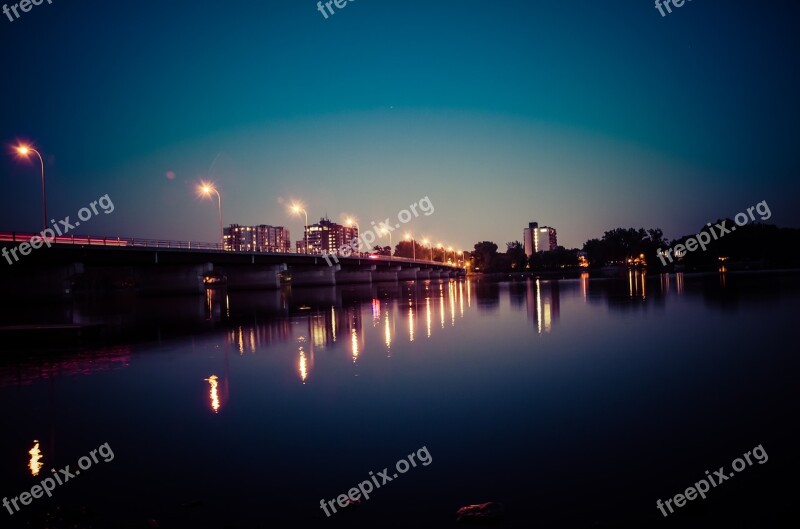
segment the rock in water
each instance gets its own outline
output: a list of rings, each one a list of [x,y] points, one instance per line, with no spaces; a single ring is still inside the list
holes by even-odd
[[[488,503],[474,504],[459,508],[457,512],[457,516],[456,520],[459,522],[491,522],[498,521],[505,515],[505,509],[503,504],[496,502],[486,502]]]

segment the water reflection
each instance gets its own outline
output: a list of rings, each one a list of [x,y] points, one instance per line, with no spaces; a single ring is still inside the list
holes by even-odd
[[[60,428],[59,451],[74,453],[76,444],[70,424],[102,424],[111,439],[127,440],[134,449],[153,434],[166,436],[167,442],[178,443],[186,431],[198,431],[192,411],[207,423],[224,419],[231,446],[243,446],[243,450],[231,450],[219,468],[223,483],[239,483],[252,446],[298,447],[276,465],[285,484],[299,471],[309,472],[323,457],[308,463],[308,445],[322,423],[336,450],[347,445],[348,436],[366,432],[376,422],[383,433],[376,444],[390,444],[397,431],[397,416],[408,415],[409,424],[454,447],[466,437],[438,417],[456,417],[458,424],[471,424],[475,417],[493,416],[493,420],[478,424],[480,432],[491,432],[507,419],[495,411],[509,405],[508,416],[533,416],[537,423],[524,431],[512,426],[507,436],[528,435],[508,450],[507,462],[515,463],[544,434],[554,446],[563,445],[563,435],[590,439],[598,417],[623,400],[617,395],[604,406],[582,408],[606,388],[614,392],[616,379],[597,375],[590,362],[599,357],[603,366],[609,357],[572,350],[563,370],[568,378],[550,380],[555,370],[540,370],[543,357],[559,362],[551,353],[569,350],[578,338],[602,351],[617,350],[623,325],[630,324],[642,337],[657,336],[672,320],[646,316],[645,311],[672,303],[669,316],[681,321],[699,314],[724,323],[713,311],[736,309],[738,302],[773,304],[790,308],[797,298],[779,278],[759,278],[747,286],[748,275],[714,272],[706,276],[686,274],[644,277],[637,273],[613,279],[590,279],[588,275],[565,281],[534,279],[509,283],[424,282],[390,286],[349,286],[332,289],[228,294],[201,298],[201,310],[184,301],[161,300],[169,309],[156,309],[162,323],[137,314],[132,320],[144,323],[146,335],[163,337],[157,342],[112,350],[16,360],[1,359],[0,376],[4,383],[27,388],[3,388],[3,397],[20,395],[18,413],[5,423],[18,425],[3,449],[16,472],[28,479],[56,461],[56,428]],[[155,419],[139,437],[131,429],[141,415],[128,404],[131,393],[115,389],[136,387]],[[50,380],[63,382],[61,417],[57,422],[53,404],[51,431],[43,410]],[[570,387],[586,386],[564,414],[552,413],[551,404],[562,396],[566,381]],[[219,437],[204,436],[191,445],[187,465],[208,456]],[[564,432],[562,418],[580,409],[587,428]],[[624,436],[630,433],[624,426],[648,417],[650,406],[641,413],[614,417]],[[458,398],[439,400],[437,414],[416,413],[444,390]],[[636,402],[649,381],[633,376],[628,402]],[[631,352],[624,359],[650,366],[651,350]],[[714,354],[704,355],[712,359],[702,376],[726,364],[727,354]],[[188,338],[168,339],[194,317]],[[161,427],[178,416],[189,428]],[[485,436],[470,446],[470,453],[481,453]],[[351,418],[332,417],[335,410],[353,411]],[[667,398],[672,394],[672,376],[664,377]],[[157,495],[169,495],[161,482],[152,485]],[[764,311],[769,317],[754,323],[755,329],[780,313]],[[273,461],[262,461],[258,470],[270,472]],[[118,308],[109,319],[115,322],[127,308]],[[665,346],[664,356],[671,365],[673,349]],[[610,364],[609,369],[625,371],[625,364]],[[536,341],[536,357],[530,354],[530,340]],[[94,375],[116,366],[120,372]],[[162,369],[166,376],[147,376]],[[12,482],[9,490],[25,490]],[[531,468],[542,463],[534,457]]]
[[[40,444],[38,440],[34,440],[34,444],[33,448],[29,451],[29,455],[31,456],[28,467],[31,471],[32,476],[38,476],[40,472],[43,465],[41,461],[43,457],[42,453],[40,449]]]
[[[159,344],[186,335],[212,338],[225,337],[219,345],[227,354],[254,355],[275,344],[292,344],[296,373],[302,383],[310,382],[315,354],[322,350],[346,350],[345,356],[352,365],[360,362],[379,350],[387,357],[397,352],[398,340],[415,343],[457,327],[473,311],[494,313],[502,309],[501,298],[507,299],[512,311],[525,311],[537,334],[541,335],[556,332],[565,296],[577,296],[587,304],[604,306],[614,311],[663,309],[669,298],[688,295],[701,296],[712,306],[735,311],[742,286],[748,276],[723,270],[706,275],[677,273],[647,276],[641,271],[630,270],[621,278],[592,278],[585,272],[573,280],[530,279],[515,282],[471,281],[428,281],[381,285],[365,285],[257,292],[230,292],[217,288],[200,298],[198,311],[197,299],[175,298],[143,299],[130,303],[130,298],[78,299],[64,309],[71,320],[107,325],[109,339],[126,341],[135,335]],[[0,386],[29,384],[46,377],[96,373],[109,370],[127,368],[132,361],[132,346],[90,348],[65,355],[43,355],[0,359]],[[216,372],[207,378],[210,406],[215,413],[224,408],[230,387],[228,375]],[[380,335],[380,343],[369,344],[367,334],[373,330]],[[759,281],[781,281],[764,276]],[[365,330],[364,319],[373,323]],[[762,295],[767,296],[774,291],[766,290]]]
[[[630,298],[641,298],[642,300],[646,299],[646,271],[630,269],[628,273],[629,294]]]
[[[528,317],[533,321],[539,334],[551,332],[552,328],[553,322],[558,320],[560,316],[560,293],[558,281],[543,281],[539,279],[530,279],[526,281],[527,292],[527,297],[526,297]]]
[[[210,405],[214,413],[218,413],[221,407],[219,393],[219,384],[217,375],[213,375],[208,378],[203,380],[209,382],[210,387],[209,391]]]

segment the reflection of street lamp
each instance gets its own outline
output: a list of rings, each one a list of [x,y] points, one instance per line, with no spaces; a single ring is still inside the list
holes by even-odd
[[[200,195],[206,197],[211,197],[212,193],[216,194],[218,198],[219,219],[219,223],[220,241],[224,246],[224,241],[222,221],[221,196],[214,184],[210,183],[202,182],[199,188]]]
[[[357,238],[358,243],[358,247],[357,247],[360,254],[361,242],[359,238],[360,232],[360,228],[357,221],[356,220],[352,218],[348,218],[346,221],[347,226],[353,228],[351,227],[355,226],[357,233],[356,240]]]
[[[15,149],[20,156],[27,158],[30,153],[33,152],[39,157],[41,166],[42,194],[43,220],[43,228],[47,229],[46,197],[45,178],[45,169],[43,159],[38,150],[26,145],[20,145]]]
[[[410,240],[412,244],[412,250],[413,260],[416,261],[415,250],[416,243],[411,234],[406,234],[405,237],[406,240]]]
[[[305,217],[304,235],[305,245],[305,253],[307,254],[309,253],[308,248],[308,218],[307,213],[303,206],[296,203],[291,205],[291,209],[292,213],[297,214],[303,213]]]

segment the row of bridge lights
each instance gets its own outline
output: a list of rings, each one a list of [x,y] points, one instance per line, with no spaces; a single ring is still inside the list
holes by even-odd
[[[198,188],[199,194],[203,197],[212,198],[215,193],[218,199],[220,241],[224,242],[222,223],[222,216],[221,197],[219,192],[214,184],[205,182],[201,182]],[[306,253],[308,248],[308,214],[304,206],[299,203],[292,203],[289,208],[291,213],[297,215],[303,214],[305,221],[304,229]],[[456,253],[463,258],[463,251],[456,252],[451,245],[445,249],[444,244],[438,243],[437,248],[445,251],[444,259],[447,260],[447,253],[452,252],[454,263],[456,260]],[[416,242],[411,233],[405,235],[404,239],[412,243],[413,255],[413,259],[416,260]],[[359,233],[361,232],[358,222],[352,218],[348,218],[345,223],[349,227],[355,227]],[[421,241],[424,246],[428,246],[430,251],[430,260],[433,261],[433,243],[426,238]],[[388,235],[390,243],[390,249],[392,244],[391,232],[386,229],[379,229],[379,235]]]
[[[19,156],[27,158],[33,153],[39,158],[41,170],[42,190],[43,228],[48,228],[47,220],[45,167],[43,159],[38,150],[29,145],[20,144],[14,149]],[[221,196],[214,183],[201,182],[198,188],[198,193],[201,197],[210,198],[216,195],[218,202],[218,218],[220,243],[224,245],[224,236],[222,220],[222,209]],[[289,206],[292,213],[298,215],[302,213],[305,218],[305,247],[307,253],[308,245],[308,215],[303,205],[298,203],[294,203]],[[413,259],[416,260],[416,242],[411,234],[406,234],[404,238],[412,243]],[[424,246],[428,246],[430,251],[430,260],[433,261],[433,243],[426,238],[421,241]],[[360,227],[355,219],[348,218],[346,224],[350,227],[355,226],[360,234]],[[446,262],[448,252],[453,252],[453,261],[456,262],[456,251],[450,246],[446,249],[444,257]],[[383,229],[379,231],[380,235],[389,235],[390,249],[392,244],[391,234],[389,230]],[[440,243],[436,247],[441,250],[445,250],[444,245]],[[463,252],[459,251],[458,255],[463,257]]]

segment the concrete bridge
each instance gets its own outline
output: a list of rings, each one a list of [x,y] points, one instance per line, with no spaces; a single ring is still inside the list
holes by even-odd
[[[78,291],[99,292],[129,287],[146,294],[203,294],[208,285],[225,284],[231,289],[278,289],[283,281],[297,287],[436,279],[465,276],[464,268],[443,263],[394,257],[337,257],[338,263],[319,255],[224,251],[216,244],[134,239],[83,237],[60,237],[36,249],[21,245],[30,243],[32,235],[0,233],[0,251],[5,249],[0,260],[0,291],[16,297],[63,297]]]

